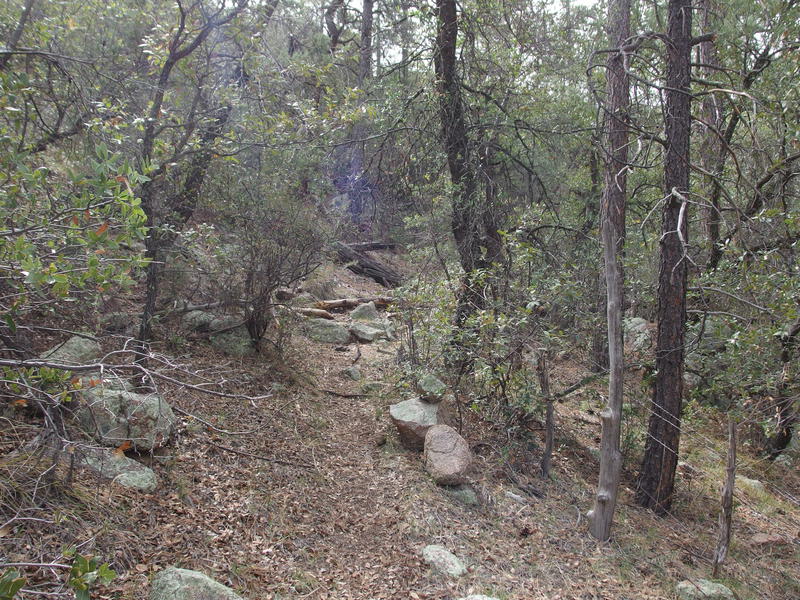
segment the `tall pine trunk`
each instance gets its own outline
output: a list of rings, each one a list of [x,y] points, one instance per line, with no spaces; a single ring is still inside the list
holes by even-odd
[[[679,448],[683,386],[683,370],[688,259],[685,255],[688,241],[688,199],[690,164],[689,149],[691,118],[690,109],[690,77],[692,0],[670,0],[668,7],[668,28],[664,115],[667,146],[664,166],[665,196],[663,202],[658,293],[658,327],[656,349],[656,382],[651,408],[645,451],[636,491],[637,503],[660,514],[666,513],[671,507]]]

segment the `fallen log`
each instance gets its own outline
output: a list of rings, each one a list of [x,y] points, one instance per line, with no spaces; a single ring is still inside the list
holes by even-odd
[[[341,242],[335,242],[334,247],[341,261],[346,263],[348,269],[355,273],[372,279],[385,287],[396,287],[400,285],[402,279],[399,273],[389,266],[382,263],[353,248]]]
[[[316,308],[305,307],[303,308],[295,308],[293,312],[306,316],[326,319],[331,320],[335,319],[334,315],[324,309]]]
[[[313,306],[317,309],[327,311],[339,309],[351,309],[365,303],[373,302],[377,308],[384,308],[395,302],[394,297],[380,296],[375,297],[349,298],[317,301]]]

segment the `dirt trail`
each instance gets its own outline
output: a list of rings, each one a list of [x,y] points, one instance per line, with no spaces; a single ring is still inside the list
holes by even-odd
[[[587,579],[606,569],[585,562],[587,540],[583,528],[576,528],[576,495],[564,486],[549,499],[505,495],[513,489],[500,465],[505,439],[491,439],[492,432],[473,427],[470,441],[478,443],[474,485],[482,500],[481,506],[465,506],[432,482],[423,469],[419,453],[403,450],[388,417],[388,406],[403,397],[387,382],[382,393],[360,396],[361,384],[341,375],[357,356],[364,380],[390,381],[396,368],[397,342],[340,347],[297,340],[302,357],[300,382],[253,406],[243,402],[174,393],[172,401],[230,431],[253,431],[245,435],[219,434],[189,419],[172,458],[155,466],[163,484],[151,497],[132,503],[130,544],[117,551],[117,561],[131,570],[115,587],[127,598],[144,599],[152,571],[172,565],[201,570],[242,592],[249,599],[327,598],[332,599],[456,599],[476,592],[508,599],[620,597],[616,580],[607,578],[608,597],[586,592]],[[457,580],[435,574],[419,557],[423,545],[443,544],[467,563],[470,572]],[[241,365],[253,380],[243,388],[252,395],[271,380],[266,366],[256,361]],[[377,285],[338,272],[347,292],[363,296],[381,291]],[[270,457],[293,464],[279,464],[255,457]],[[637,598],[662,597],[639,591]],[[205,357],[211,366],[219,357]]]
[[[597,552],[580,514],[589,505],[596,463],[584,445],[565,435],[584,428],[590,441],[598,427],[575,407],[559,406],[561,426],[554,461],[555,480],[546,483],[526,476],[547,493],[543,499],[525,495],[509,478],[509,468],[522,477],[534,472],[540,449],[515,443],[500,429],[471,416],[465,433],[475,452],[474,486],[481,500],[480,506],[464,505],[425,475],[419,453],[403,450],[389,421],[388,406],[410,393],[391,384],[397,378],[396,342],[336,347],[295,338],[295,355],[285,364],[295,383],[275,387],[276,369],[261,358],[225,365],[222,356],[192,352],[193,366],[232,370],[231,388],[253,395],[273,389],[273,397],[252,404],[166,389],[171,402],[237,435],[221,433],[187,418],[178,440],[165,457],[152,461],[162,484],[152,496],[132,495],[116,488],[97,487],[98,499],[127,509],[125,520],[111,522],[94,534],[96,544],[124,575],[101,597],[145,600],[153,571],[173,565],[200,570],[241,592],[247,599],[403,599],[454,600],[472,594],[484,594],[505,600],[570,599],[668,599],[675,581],[696,571],[697,531],[714,532],[687,513],[680,527],[630,507],[629,493],[624,490],[615,531],[615,543],[604,552]],[[467,564],[470,572],[455,580],[436,574],[419,558],[423,545],[443,544]],[[339,270],[338,277],[348,295],[365,296],[384,290]],[[341,374],[359,354],[363,380],[358,383]],[[364,381],[384,381],[381,392],[361,396]]]

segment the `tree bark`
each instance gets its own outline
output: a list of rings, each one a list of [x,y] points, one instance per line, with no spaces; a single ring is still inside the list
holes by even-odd
[[[776,412],[776,424],[774,434],[767,440],[768,450],[773,458],[779,455],[791,442],[794,426],[797,422],[798,418],[795,410],[796,396],[792,395],[790,389],[790,383],[793,379],[790,373],[794,362],[794,357],[800,333],[800,317],[789,326],[788,331],[780,336],[781,346],[781,356],[782,368],[781,381],[779,385]]]
[[[683,389],[683,367],[686,312],[688,227],[689,151],[691,117],[690,110],[690,62],[692,11],[691,0],[670,0],[668,7],[667,67],[664,115],[667,146],[665,158],[665,195],[662,213],[662,236],[660,242],[660,263],[658,293],[658,325],[656,349],[656,380],[644,456],[636,490],[637,503],[660,514],[666,514],[671,506],[678,457]]]
[[[26,0],[20,19],[16,27],[11,34],[6,44],[6,48],[9,50],[14,50],[22,36],[23,32],[31,13],[35,0]],[[0,55],[0,71],[4,71],[12,55],[11,53]]]
[[[718,541],[713,560],[713,568],[712,577],[716,579],[719,573],[719,568],[726,558],[731,536],[731,529],[736,466],[736,423],[730,419],[729,424],[729,442],[727,458],[726,479],[721,495],[721,509],[719,517],[719,523],[720,527]]]
[[[457,8],[455,0],[437,0],[437,32],[434,61],[445,149],[453,190],[451,198],[452,211],[451,228],[462,268],[464,272],[454,319],[457,330],[461,331],[470,316],[485,306],[485,297],[476,280],[476,270],[489,265],[481,256],[481,224],[486,222],[481,213],[477,191],[477,180],[467,130],[460,84],[456,69],[456,46],[458,34]]]
[[[610,55],[607,65],[607,86],[608,106],[604,119],[609,154],[605,162],[604,188],[601,209],[601,228],[605,268],[606,305],[608,336],[609,377],[607,405],[601,414],[602,428],[600,466],[598,488],[593,509],[589,513],[590,530],[593,536],[602,542],[609,539],[617,499],[622,459],[620,439],[623,398],[624,365],[622,319],[624,299],[624,283],[623,256],[625,232],[628,149],[629,78],[627,72],[626,55],[620,51]],[[614,47],[621,48],[630,36],[630,0],[616,0],[610,4],[608,17],[610,40]]]
[[[550,479],[551,463],[554,444],[554,431],[555,427],[554,406],[554,400],[551,394],[550,383],[549,370],[546,350],[542,350],[538,356],[536,368],[540,385],[541,393],[545,403],[545,446],[540,464],[541,475],[543,479]]]

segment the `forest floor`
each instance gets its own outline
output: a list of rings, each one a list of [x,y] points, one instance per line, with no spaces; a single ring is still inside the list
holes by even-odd
[[[541,444],[517,441],[479,414],[466,410],[463,433],[476,455],[472,480],[481,504],[465,506],[426,476],[420,454],[403,448],[389,419],[388,406],[408,396],[396,358],[399,342],[345,346],[344,351],[296,336],[280,365],[260,357],[231,361],[205,345],[193,345],[175,358],[196,370],[230,373],[231,391],[271,397],[255,401],[234,400],[169,386],[162,391],[173,405],[204,420],[183,416],[177,439],[157,456],[140,458],[156,471],[161,485],[149,495],[101,483],[86,472],[35,516],[47,522],[30,521],[0,533],[4,556],[10,561],[49,562],[69,545],[108,561],[120,576],[112,583],[93,592],[93,598],[145,600],[153,573],[170,565],[199,570],[236,589],[247,599],[453,599],[480,593],[506,600],[671,599],[678,580],[710,577],[710,561],[717,533],[718,493],[724,470],[724,425],[703,414],[693,415],[691,434],[684,436],[684,459],[695,467],[680,478],[673,514],[661,519],[633,505],[631,490],[634,464],[625,472],[612,543],[599,547],[588,533],[585,517],[596,481],[601,384],[586,387],[557,406],[557,433],[552,478],[545,482],[537,477]],[[737,489],[733,543],[720,579],[742,599],[800,599],[800,481],[796,472],[766,463],[742,451],[742,473],[761,480],[766,487]],[[457,580],[433,573],[420,557],[426,544],[442,544],[466,562],[470,571]],[[381,294],[382,288],[339,268],[334,274],[340,289],[355,295]],[[567,358],[553,365],[553,388],[562,389],[586,374]],[[384,381],[381,391],[363,395],[360,383],[341,375],[357,359],[365,381]],[[755,533],[779,534],[786,543],[756,545],[750,540]],[[542,498],[524,492],[530,485],[544,493]]]

